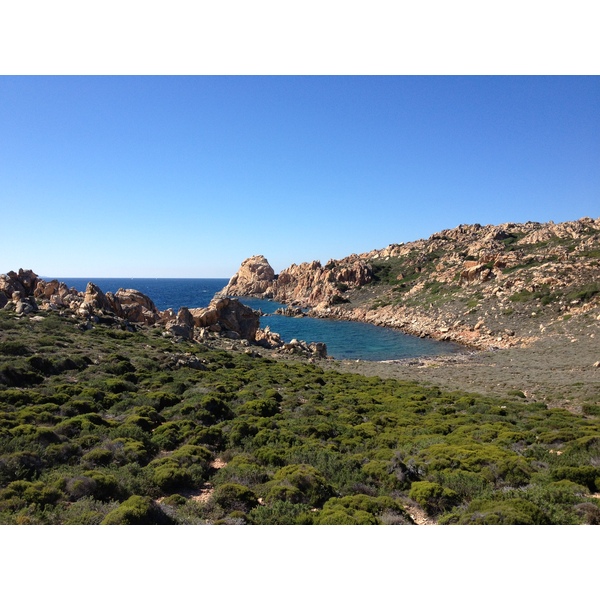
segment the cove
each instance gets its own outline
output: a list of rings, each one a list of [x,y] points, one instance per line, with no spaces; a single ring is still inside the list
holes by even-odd
[[[307,317],[297,318],[273,314],[276,309],[286,306],[270,300],[243,297],[239,300],[256,310],[261,310],[265,315],[260,318],[260,327],[269,326],[272,331],[279,333],[284,341],[288,342],[295,338],[309,342],[324,342],[327,346],[328,355],[338,360],[367,360],[374,361],[393,360],[458,353],[465,349],[456,344],[411,336],[396,330],[359,322],[311,318]],[[120,288],[133,288],[149,296],[160,310],[171,308],[178,310],[180,306],[195,307],[207,306],[216,293],[224,287],[228,280],[222,279],[100,278],[56,278],[80,291],[85,291],[88,281],[93,281],[105,292],[115,292]]]
[[[308,342],[324,342],[327,346],[328,355],[338,360],[365,360],[374,361],[395,360],[419,357],[458,353],[464,350],[460,345],[449,342],[444,342],[407,335],[398,330],[378,326],[366,323],[351,321],[321,319],[309,317],[291,317],[274,314],[275,309],[286,306],[273,301],[244,297],[239,300],[254,309],[265,313],[260,319],[261,327],[269,326],[272,331],[279,333],[287,343],[294,338]]]

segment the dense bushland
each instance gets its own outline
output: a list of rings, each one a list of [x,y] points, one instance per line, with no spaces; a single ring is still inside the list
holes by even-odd
[[[189,342],[175,343],[158,328],[123,331],[98,324],[90,329],[73,319],[49,313],[41,319],[19,318],[0,310],[0,523],[145,524],[412,524],[407,508],[416,504],[441,523],[569,524],[600,523],[600,425],[596,413],[578,415],[513,396],[502,400],[451,392],[407,382],[339,373],[301,362],[280,362],[243,353],[230,353]]]

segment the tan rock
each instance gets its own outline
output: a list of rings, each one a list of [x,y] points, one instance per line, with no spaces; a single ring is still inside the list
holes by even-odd
[[[100,288],[95,284],[91,282],[87,284],[86,291],[84,295],[83,302],[88,305],[89,309],[92,310],[112,311],[113,309],[107,298]]]
[[[275,278],[275,273],[265,257],[261,255],[256,255],[244,260],[241,265],[239,270],[230,280],[228,285],[216,295],[220,297],[227,296],[248,296],[271,297],[273,293],[272,289]]]

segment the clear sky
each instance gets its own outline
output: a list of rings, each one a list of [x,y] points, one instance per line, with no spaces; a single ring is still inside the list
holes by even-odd
[[[46,277],[231,277],[245,257],[264,253],[277,272],[292,263],[335,258],[417,239],[463,223],[494,223],[553,220],[557,222],[600,215],[600,77],[553,76],[549,77],[276,76],[22,77],[0,76],[0,216],[1,227],[0,273],[27,267]]]

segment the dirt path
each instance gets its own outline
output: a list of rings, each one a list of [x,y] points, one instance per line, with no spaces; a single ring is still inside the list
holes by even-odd
[[[214,485],[210,482],[205,482],[203,486],[195,490],[190,490],[186,492],[182,492],[181,495],[191,500],[201,503],[206,503],[211,497],[214,492]],[[209,465],[211,469],[216,470],[223,468],[228,465],[222,459],[216,458]],[[161,503],[164,499],[164,497],[157,499],[157,503]]]
[[[413,520],[416,525],[437,525],[437,523],[432,517],[428,516],[424,510],[417,506],[409,505],[405,505],[405,509]]]
[[[195,493],[189,494],[189,499],[193,500],[200,503],[206,503],[211,497],[214,492],[214,487],[211,482],[207,482]],[[216,457],[210,464],[211,469],[217,470],[223,468],[228,464],[221,459]]]

